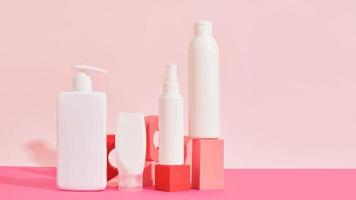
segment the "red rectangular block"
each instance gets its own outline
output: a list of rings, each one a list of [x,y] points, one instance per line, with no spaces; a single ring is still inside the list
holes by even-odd
[[[190,166],[188,165],[161,165],[159,164],[155,166],[155,189],[158,190],[170,192],[189,190],[190,190]]]
[[[112,165],[111,164],[109,161],[109,156],[110,152],[114,150],[115,148],[115,134],[108,134],[107,137],[107,181],[109,181],[113,178],[118,175],[118,173],[117,168]]]
[[[192,164],[192,188],[197,189],[203,190],[216,189],[224,189],[224,141],[221,139],[193,139]]]
[[[154,139],[156,132],[158,132],[159,124],[159,117],[155,115],[151,115],[153,116],[147,116],[145,117],[146,135],[147,140],[146,145],[146,161],[158,161],[158,148],[159,147],[155,146]]]
[[[192,163],[192,148],[193,138],[188,136],[184,136],[184,164],[189,165],[193,164]]]

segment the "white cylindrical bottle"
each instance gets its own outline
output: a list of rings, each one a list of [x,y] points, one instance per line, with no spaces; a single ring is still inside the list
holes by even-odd
[[[179,92],[179,85],[178,83],[176,65],[168,65],[166,68],[166,73],[164,82],[163,87],[163,91],[160,97],[159,102],[159,164],[166,165],[182,165],[184,161],[184,125],[183,121],[184,117],[183,103],[183,99]]]
[[[102,92],[96,92],[92,91],[91,79],[87,71],[106,72],[94,67],[81,65],[75,67],[79,72],[74,78],[74,91],[62,92],[58,97],[58,124],[57,147],[57,185],[59,189],[68,190],[105,190],[107,181],[106,178],[106,121],[107,103],[106,94]]]
[[[189,77],[188,75],[189,83],[189,136],[197,138],[218,138],[220,134],[220,103],[219,52],[218,45],[212,34],[212,25],[210,21],[197,21],[194,25],[194,37],[190,44],[188,57]]]

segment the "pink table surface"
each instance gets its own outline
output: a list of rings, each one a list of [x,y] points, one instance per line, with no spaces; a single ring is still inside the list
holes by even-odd
[[[84,200],[97,199],[105,200],[110,199],[122,200],[127,199],[133,200],[138,199],[178,199],[182,200],[197,199],[231,199],[242,200],[246,199],[273,200],[292,200],[296,199],[301,200],[309,199],[318,200],[326,200],[331,199],[340,200],[349,199],[356,200],[356,170],[289,170],[249,169],[225,170],[225,190],[206,191],[192,190],[184,192],[176,192],[172,193],[156,191],[151,188],[145,188],[143,191],[134,193],[126,192],[121,192],[114,188],[108,188],[104,191],[98,192],[82,192],[62,191],[56,190],[55,175],[55,168],[15,167],[0,167],[0,200],[7,199],[49,199],[53,200],[62,199],[68,200],[73,199],[80,199]]]

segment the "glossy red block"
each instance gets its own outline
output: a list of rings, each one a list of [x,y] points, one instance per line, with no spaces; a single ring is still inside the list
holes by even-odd
[[[116,167],[115,167],[110,164],[108,156],[111,151],[115,148],[115,134],[111,134],[107,135],[107,181],[111,180],[113,178],[118,175],[118,171]]]
[[[181,191],[189,190],[190,188],[190,166],[188,165],[159,165],[159,164],[155,166],[155,189],[158,190],[170,192]]]
[[[159,120],[158,116],[154,115],[153,116],[149,116],[145,117],[146,133],[147,142],[146,143],[146,160],[149,161],[158,161],[158,147],[155,147],[154,142],[154,135],[156,131],[157,133],[159,126]]]

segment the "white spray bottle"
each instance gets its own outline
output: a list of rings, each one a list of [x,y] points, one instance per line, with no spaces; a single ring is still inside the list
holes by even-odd
[[[73,67],[79,72],[74,78],[74,91],[63,92],[58,95],[58,121],[57,152],[58,159],[57,168],[57,185],[59,189],[66,190],[102,190],[106,188],[106,137],[107,115],[107,99],[105,93],[92,91],[92,82],[88,72],[96,72],[105,73],[105,71],[96,67],[81,65]]]
[[[159,142],[159,164],[164,165],[182,165],[184,161],[184,116],[183,99],[179,91],[179,86],[177,76],[177,72],[176,65],[168,65],[166,68],[165,81],[164,79],[163,89],[162,93],[159,99]]]

